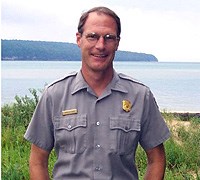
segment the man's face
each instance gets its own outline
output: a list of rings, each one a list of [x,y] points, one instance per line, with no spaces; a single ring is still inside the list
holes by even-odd
[[[117,50],[119,44],[119,40],[114,38],[112,38],[117,36],[117,25],[114,19],[111,17],[107,15],[103,14],[98,14],[95,12],[93,12],[89,14],[89,15],[84,26],[84,31],[82,35],[79,33],[76,34],[77,38],[77,43],[80,48],[81,48],[82,58],[82,71],[100,71],[111,70],[112,72],[113,67],[113,63],[112,63],[115,55],[115,51]]]

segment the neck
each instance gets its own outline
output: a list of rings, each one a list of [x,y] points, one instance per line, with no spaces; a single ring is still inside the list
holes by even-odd
[[[112,80],[113,76],[113,69],[109,70],[101,71],[84,71],[82,68],[82,74],[85,80],[95,93],[98,97],[101,95],[107,86]]]

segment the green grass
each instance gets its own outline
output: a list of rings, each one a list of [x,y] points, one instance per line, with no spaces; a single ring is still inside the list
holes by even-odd
[[[16,102],[11,105],[4,105],[1,109],[2,133],[1,141],[2,147],[2,162],[1,170],[2,174],[1,178],[4,180],[22,179],[26,180],[29,179],[28,161],[29,157],[30,149],[30,143],[25,140],[23,136],[29,123],[39,98],[38,99],[37,91],[33,89],[30,89],[31,97],[26,96],[24,97],[15,96]],[[189,117],[185,120],[183,117],[179,116],[169,113],[163,113],[163,115],[170,128],[171,132],[171,137],[165,144],[166,153],[167,159],[167,165],[165,179],[170,180],[174,179],[177,180],[200,180],[200,117]],[[136,160],[141,180],[144,175],[146,166],[146,157],[144,152],[140,146],[137,148]],[[50,175],[56,158],[54,152],[51,153],[49,164]]]

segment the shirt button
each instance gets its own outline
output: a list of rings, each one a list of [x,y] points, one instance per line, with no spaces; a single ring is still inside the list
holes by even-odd
[[[97,143],[96,148],[100,148],[102,146],[98,144]]]
[[[68,127],[70,130],[72,126],[70,125],[68,125]]]
[[[99,126],[100,124],[99,120],[97,123],[96,121],[96,125]]]
[[[127,127],[126,125],[125,130],[127,130],[128,132],[129,128],[128,125]]]
[[[95,168],[96,171],[101,171],[102,169],[102,168],[98,166],[96,167]]]

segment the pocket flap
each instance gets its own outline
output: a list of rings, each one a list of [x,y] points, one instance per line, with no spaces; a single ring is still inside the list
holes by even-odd
[[[86,115],[69,115],[71,116],[59,117],[55,118],[55,128],[58,129],[65,129],[69,131],[71,131],[75,129],[76,128],[81,127],[85,127],[87,126],[87,122]]]
[[[120,129],[126,132],[133,131],[140,131],[140,121],[138,120],[125,117],[124,118],[122,117],[111,117],[110,120],[110,129]]]

